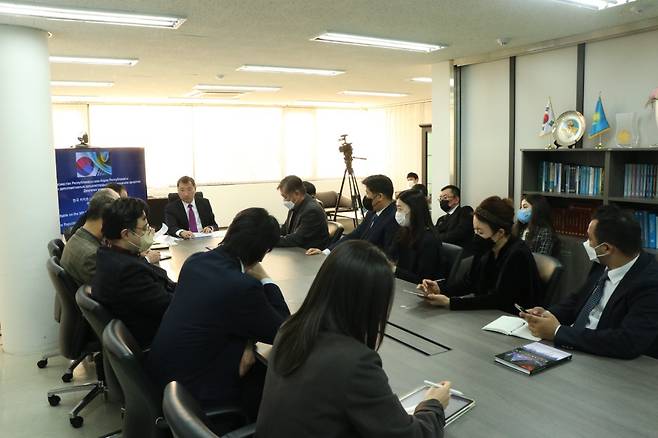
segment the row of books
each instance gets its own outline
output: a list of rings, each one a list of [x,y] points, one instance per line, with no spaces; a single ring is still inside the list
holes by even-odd
[[[649,198],[655,198],[658,194],[658,165],[648,164],[625,164],[624,181],[624,197]]]
[[[538,185],[542,192],[559,193],[568,193],[582,195],[595,196],[603,194],[604,170],[602,167],[598,167],[586,166],[553,162],[541,161],[538,172],[539,176]]]
[[[553,224],[555,231],[561,234],[580,237],[587,237],[587,229],[593,213],[597,206],[579,205],[573,205],[566,208],[553,208]]]
[[[642,240],[644,248],[658,249],[657,233],[658,223],[658,215],[654,212],[639,210],[635,210],[634,214],[642,229]]]

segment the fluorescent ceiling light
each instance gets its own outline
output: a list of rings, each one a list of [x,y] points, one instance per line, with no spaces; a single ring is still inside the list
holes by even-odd
[[[104,58],[88,57],[55,56],[50,56],[49,59],[51,63],[59,63],[82,64],[99,65],[122,66],[133,66],[137,64],[139,60],[137,59]]]
[[[307,68],[286,67],[276,66],[243,65],[236,70],[240,71],[274,73],[307,74],[305,75],[336,76],[346,72],[339,70],[331,70]]]
[[[344,95],[365,96],[390,97],[401,97],[408,96],[408,94],[404,93],[389,92],[369,91],[364,91],[347,90],[339,93]]]
[[[300,100],[294,102],[294,106],[324,107],[339,108],[354,108],[363,107],[364,105],[352,102],[323,101]]]
[[[249,92],[274,92],[279,91],[282,87],[258,86],[234,85],[226,85],[204,84],[199,84],[194,87],[195,90],[202,91],[216,91]]]
[[[635,0],[554,0],[563,3],[574,5],[585,8],[597,10],[601,10],[634,2]]]
[[[327,32],[311,39],[311,41],[315,41],[340,44],[344,44],[371,47],[411,51],[428,53],[448,47],[446,45],[421,43],[379,38],[339,33]]]
[[[411,78],[411,81],[423,83],[430,83],[432,82],[432,78],[430,77],[413,77],[415,78]]]
[[[176,29],[185,21],[185,17],[163,16],[130,13],[79,9],[23,4],[0,2],[0,14],[6,15],[30,17],[42,18],[55,20],[76,21],[91,23],[97,23],[119,25],[163,28]]]
[[[193,98],[168,98],[146,97],[112,97],[90,96],[79,96],[55,95],[50,98],[53,103],[96,103],[119,104],[160,104],[164,105],[171,104],[191,104],[214,105],[239,105],[250,104],[246,102],[229,99]]]
[[[104,81],[105,82],[97,81],[76,81],[59,80],[55,81],[50,81],[51,86],[56,87],[112,87],[114,84],[114,82],[110,82]]]

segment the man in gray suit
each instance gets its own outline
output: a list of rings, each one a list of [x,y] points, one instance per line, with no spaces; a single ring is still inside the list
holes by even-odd
[[[289,211],[287,218],[281,229],[281,236],[276,246],[283,247],[324,248],[328,244],[329,236],[328,231],[327,218],[324,210],[314,198],[307,194],[302,181],[298,176],[290,175],[282,179],[277,188],[282,196],[284,205]]]
[[[109,188],[103,188],[96,192],[90,200],[88,209],[86,213],[86,219],[83,226],[79,227],[73,235],[68,240],[63,252],[61,260],[61,265],[64,269],[75,281],[78,285],[89,284],[95,273],[96,267],[96,254],[97,250],[101,245],[102,235],[101,231],[102,225],[102,215],[107,206],[108,206],[120,197],[118,193]]]

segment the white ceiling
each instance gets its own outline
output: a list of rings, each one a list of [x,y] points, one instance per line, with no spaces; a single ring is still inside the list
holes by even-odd
[[[283,104],[297,100],[341,101],[383,105],[430,99],[432,85],[409,82],[410,77],[431,75],[431,64],[445,60],[497,51],[496,39],[503,36],[510,39],[507,49],[658,17],[658,0],[639,0],[632,5],[644,9],[641,14],[634,13],[626,6],[600,11],[587,10],[546,0],[145,0],[139,2],[123,0],[57,0],[33,2],[50,5],[184,16],[188,20],[177,30],[169,30],[80,23],[0,16],[0,23],[33,26],[52,32],[53,37],[49,42],[51,54],[103,57],[136,57],[141,61],[133,68],[52,64],[52,80],[107,80],[115,82],[115,86],[107,89],[53,88],[53,94],[129,97],[183,97],[195,84],[259,85],[284,87],[277,93],[253,93],[240,96],[238,100],[264,104]],[[447,43],[449,48],[429,54],[312,42],[308,40],[324,30],[428,43]],[[325,77],[237,72],[236,68],[244,64],[276,65],[347,70],[345,75]],[[410,93],[407,97],[394,98],[345,96],[337,93],[348,89]],[[224,74],[224,80],[215,79],[216,74]]]

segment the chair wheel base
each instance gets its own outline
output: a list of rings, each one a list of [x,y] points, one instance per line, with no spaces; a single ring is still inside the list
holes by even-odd
[[[48,396],[48,401],[51,406],[56,406],[60,403],[61,399],[59,396],[55,395],[50,395],[52,396]]]
[[[42,359],[37,362],[37,367],[41,369],[45,368],[47,365],[48,364],[48,360],[46,359]]]
[[[70,418],[70,422],[71,426],[75,428],[79,428],[82,427],[83,423],[83,417],[77,416]]]
[[[66,373],[62,375],[61,380],[66,383],[72,382],[71,381],[73,377],[73,374],[71,373]]]

